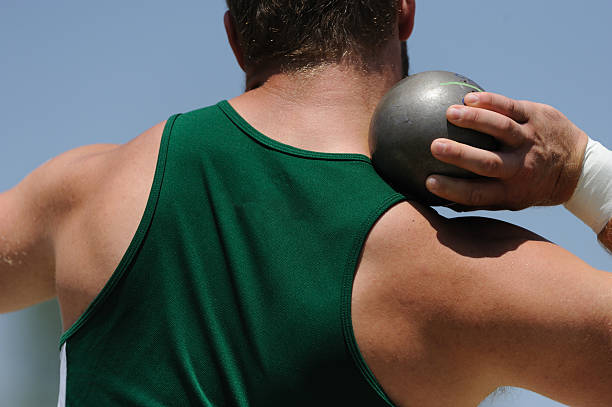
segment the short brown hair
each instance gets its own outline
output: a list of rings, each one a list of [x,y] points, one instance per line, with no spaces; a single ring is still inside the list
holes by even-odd
[[[382,45],[392,37],[399,9],[399,0],[227,0],[227,4],[235,24],[237,33],[243,51],[245,65],[250,68],[268,64],[276,64],[285,70],[294,70],[326,63],[339,63],[345,61],[353,64],[357,63],[368,66],[377,59]]]

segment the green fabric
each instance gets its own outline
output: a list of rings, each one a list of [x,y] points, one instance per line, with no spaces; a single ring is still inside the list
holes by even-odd
[[[377,176],[368,158],[363,155],[316,153],[280,144],[253,129],[224,101],[217,105],[170,118],[164,131],[153,188],[139,229],[116,272],[85,314],[60,340],[67,343],[67,406],[323,406],[327,405],[382,406],[390,404],[360,355],[353,336],[350,314],[352,282],[364,241],[376,220],[393,205],[403,199]]]

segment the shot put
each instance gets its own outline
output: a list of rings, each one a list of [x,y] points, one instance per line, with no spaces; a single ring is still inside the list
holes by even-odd
[[[388,92],[379,103],[371,121],[369,140],[373,164],[377,172],[397,191],[413,199],[432,206],[451,204],[451,203],[432,194],[425,187],[426,178],[433,174],[439,174],[463,178],[474,178],[480,176],[463,169],[442,162],[434,158],[430,150],[432,141],[438,138],[447,138],[482,149],[494,150],[498,147],[494,137],[472,130],[457,127],[446,120],[446,111],[451,105],[462,104],[464,96],[471,92],[483,91],[482,87],[466,77],[455,73],[442,71],[428,71],[407,77],[401,81]]]

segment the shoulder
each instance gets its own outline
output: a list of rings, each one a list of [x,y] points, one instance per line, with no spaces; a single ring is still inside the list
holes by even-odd
[[[367,361],[387,392],[396,399],[410,397],[424,405],[432,405],[432,393],[441,398],[435,402],[444,405],[475,405],[498,386],[513,383],[528,388],[537,384],[548,365],[544,363],[528,375],[521,369],[537,355],[546,355],[547,360],[561,359],[576,332],[593,321],[604,319],[610,304],[603,294],[610,289],[609,274],[596,271],[570,253],[537,235],[517,226],[491,219],[470,217],[448,219],[425,207],[405,202],[392,208],[374,226],[364,248],[353,291],[353,321],[358,342]],[[554,382],[536,390],[560,389]],[[568,327],[563,338],[555,331],[560,326]]]
[[[421,261],[442,266],[448,263],[456,265],[472,262],[476,259],[491,259],[512,256],[517,249],[523,250],[522,255],[527,256],[528,249],[536,246],[540,249],[549,248],[555,251],[562,250],[540,236],[516,225],[493,219],[481,217],[465,217],[447,218],[438,214],[434,209],[412,202],[403,202],[390,209],[375,225],[364,248],[375,255],[380,250],[394,255],[390,258],[409,260],[412,264]],[[380,257],[377,261],[385,261],[389,267],[390,257],[386,255]]]
[[[477,296],[479,301],[502,301],[510,295],[539,295],[535,292],[520,291],[525,282],[545,285],[545,279],[565,279],[568,284],[573,280],[577,283],[592,268],[571,253],[538,235],[518,226],[494,219],[475,217],[445,218],[430,208],[414,203],[404,202],[390,209],[373,228],[364,247],[362,264],[380,271],[380,276],[386,276],[403,285],[401,295],[414,295],[440,310],[446,305],[456,311],[469,302],[456,303],[456,297],[469,298]]]
[[[111,180],[121,175],[127,170],[138,171],[138,167],[146,167],[155,162],[165,122],[161,122],[124,145],[114,144],[97,144],[80,147],[66,152],[48,161],[32,172],[18,185],[7,193],[31,204],[29,209],[42,213],[49,220],[60,218],[78,207],[107,184]]]

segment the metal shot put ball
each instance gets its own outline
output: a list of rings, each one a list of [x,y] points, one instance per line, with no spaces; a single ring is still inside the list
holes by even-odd
[[[475,178],[480,176],[436,159],[431,154],[431,142],[438,138],[447,138],[482,149],[495,150],[498,143],[490,136],[473,130],[457,127],[446,120],[446,110],[452,105],[463,104],[463,98],[467,93],[482,91],[481,87],[471,80],[458,74],[442,71],[428,71],[407,77],[394,86],[383,98],[378,105],[371,122],[369,140],[373,164],[376,170],[394,189],[410,198],[431,206],[451,204],[432,194],[425,187],[426,178],[433,174],[439,174],[463,178]]]

